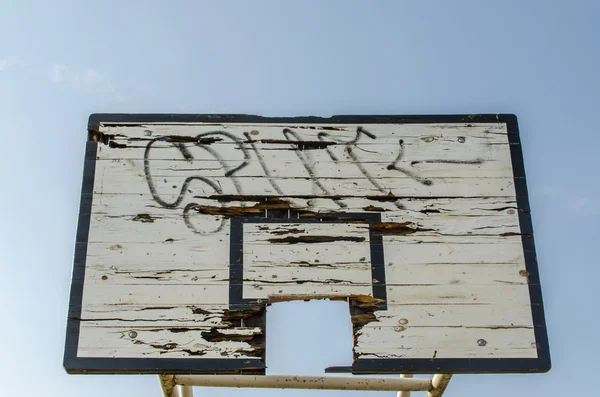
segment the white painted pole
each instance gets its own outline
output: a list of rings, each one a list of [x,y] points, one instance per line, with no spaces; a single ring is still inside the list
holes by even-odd
[[[411,393],[411,391],[398,391],[397,396],[398,397],[410,397]],[[400,377],[403,378],[413,378],[413,374],[401,374]]]
[[[181,397],[193,397],[193,386],[181,385],[180,384],[179,389]]]
[[[274,375],[259,376],[247,375],[176,375],[174,380],[177,384],[189,386],[232,387],[298,389],[345,390],[412,391],[429,391],[432,387],[431,380],[425,379],[360,377],[357,376],[349,377]]]
[[[448,385],[452,377],[452,374],[437,374],[433,376],[431,381],[432,387],[428,393],[428,397],[441,397]]]

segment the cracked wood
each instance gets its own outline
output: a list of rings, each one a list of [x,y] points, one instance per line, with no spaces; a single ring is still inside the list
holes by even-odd
[[[101,126],[91,137],[100,143],[97,150],[81,315],[78,353],[79,357],[178,358],[265,358],[265,304],[278,301],[329,298],[349,301],[354,332],[354,358],[468,358],[537,357],[520,223],[510,149],[519,143],[510,143],[505,123],[482,123],[374,125],[254,125],[226,124]],[[242,288],[241,299],[250,302],[245,309],[231,310],[232,288]],[[234,219],[250,219],[234,242],[231,230]],[[238,246],[243,268],[236,274],[230,251]],[[374,297],[374,284],[385,290],[385,301]],[[379,218],[348,218],[345,214],[372,214]]]

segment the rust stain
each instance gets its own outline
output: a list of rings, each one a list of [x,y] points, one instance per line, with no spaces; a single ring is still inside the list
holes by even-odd
[[[151,344],[152,347],[155,348],[163,350],[170,350],[174,349],[179,345],[176,343],[167,343],[165,344]]]
[[[418,231],[430,231],[433,229],[427,229],[419,228],[417,224],[413,222],[380,222],[378,223],[370,223],[371,230],[376,232],[382,235],[400,235],[400,236],[413,234]]]
[[[208,331],[201,332],[202,338],[207,341],[212,342],[237,341],[250,342],[254,340],[255,336],[260,333],[252,334],[243,334],[223,333],[217,328],[213,328]]]
[[[381,207],[374,206],[372,205],[368,205],[370,206],[363,207],[364,212],[365,211],[382,212],[388,211],[388,210]]]
[[[375,311],[379,310],[379,304],[384,302],[383,300],[367,295],[358,295],[347,298],[350,308],[351,319],[353,331],[353,346],[356,347],[358,343],[358,335],[361,329],[367,324],[376,321],[378,321],[374,313]],[[355,360],[359,357],[355,349],[353,349],[353,355]]]
[[[226,207],[218,206],[196,205],[190,208],[200,214],[219,215],[227,217],[240,216],[252,214],[258,214],[263,213],[266,209],[267,211],[286,210],[291,210],[292,208],[290,203],[284,200],[275,197],[271,197],[250,207],[232,206]]]

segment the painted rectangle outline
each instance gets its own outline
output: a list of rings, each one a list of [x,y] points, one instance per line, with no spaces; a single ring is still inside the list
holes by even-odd
[[[264,373],[266,365],[259,359],[189,359],[97,358],[77,357],[86,255],[92,205],[97,143],[91,139],[92,132],[98,132],[101,125],[132,126],[144,124],[213,123],[253,123],[356,124],[498,123],[506,123],[509,144],[526,270],[529,274],[529,291],[538,357],[534,359],[530,358],[495,359],[491,358],[465,359],[360,359],[355,361],[349,371],[358,374],[381,373],[505,373],[546,372],[550,369],[551,363],[537,260],[535,249],[522,150],[516,116],[511,114],[445,115],[339,115],[328,118],[314,117],[265,117],[253,115],[225,114],[91,114],[88,122],[89,140],[86,145],[80,209],[79,213],[65,346],[64,367],[68,373],[144,373],[195,374],[219,372],[224,373],[232,372],[258,374]]]
[[[295,214],[290,218],[254,216],[238,217],[231,217],[230,222],[230,280],[239,280],[239,282],[230,283],[229,304],[231,310],[242,310],[252,306],[265,305],[267,302],[243,298],[243,226],[247,223],[331,223],[346,223],[344,219],[326,219],[330,216],[335,217],[342,216],[350,220],[366,221],[364,223],[381,223],[381,217],[380,213],[323,213],[321,218],[307,217],[300,217],[294,218]],[[384,301],[377,306],[382,310],[387,310],[387,297],[383,243],[382,235],[369,229],[369,237],[371,264],[371,279],[377,281],[372,283],[373,297]]]

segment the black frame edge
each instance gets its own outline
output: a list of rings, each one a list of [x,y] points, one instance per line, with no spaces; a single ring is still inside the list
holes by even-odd
[[[232,123],[236,122],[245,123],[361,123],[379,123],[383,124],[406,123],[482,123],[486,122],[507,123],[516,123],[516,115],[503,113],[495,114],[429,115],[334,115],[330,117],[308,116],[282,117],[270,117],[248,114],[174,114],[166,113],[160,114],[154,113],[138,114],[116,113],[92,113],[88,121],[88,129],[97,132],[101,124],[111,124],[115,125],[124,124],[183,123]]]
[[[515,192],[517,199],[517,205],[519,213],[519,220],[525,265],[529,280],[528,285],[532,311],[532,316],[538,356],[537,361],[536,372],[548,372],[551,368],[551,361],[549,344],[543,304],[542,289],[540,284],[539,269],[534,241],[534,235],[529,202],[523,153],[517,117],[513,115],[512,120],[506,122],[507,132],[511,138],[511,148],[510,152],[515,182]]]
[[[74,251],[74,258],[67,324],[63,365],[66,371],[70,373],[72,367],[70,363],[77,358],[81,311],[82,301],[88,238],[90,225],[97,150],[97,142],[91,141],[86,142],[80,204]]]

